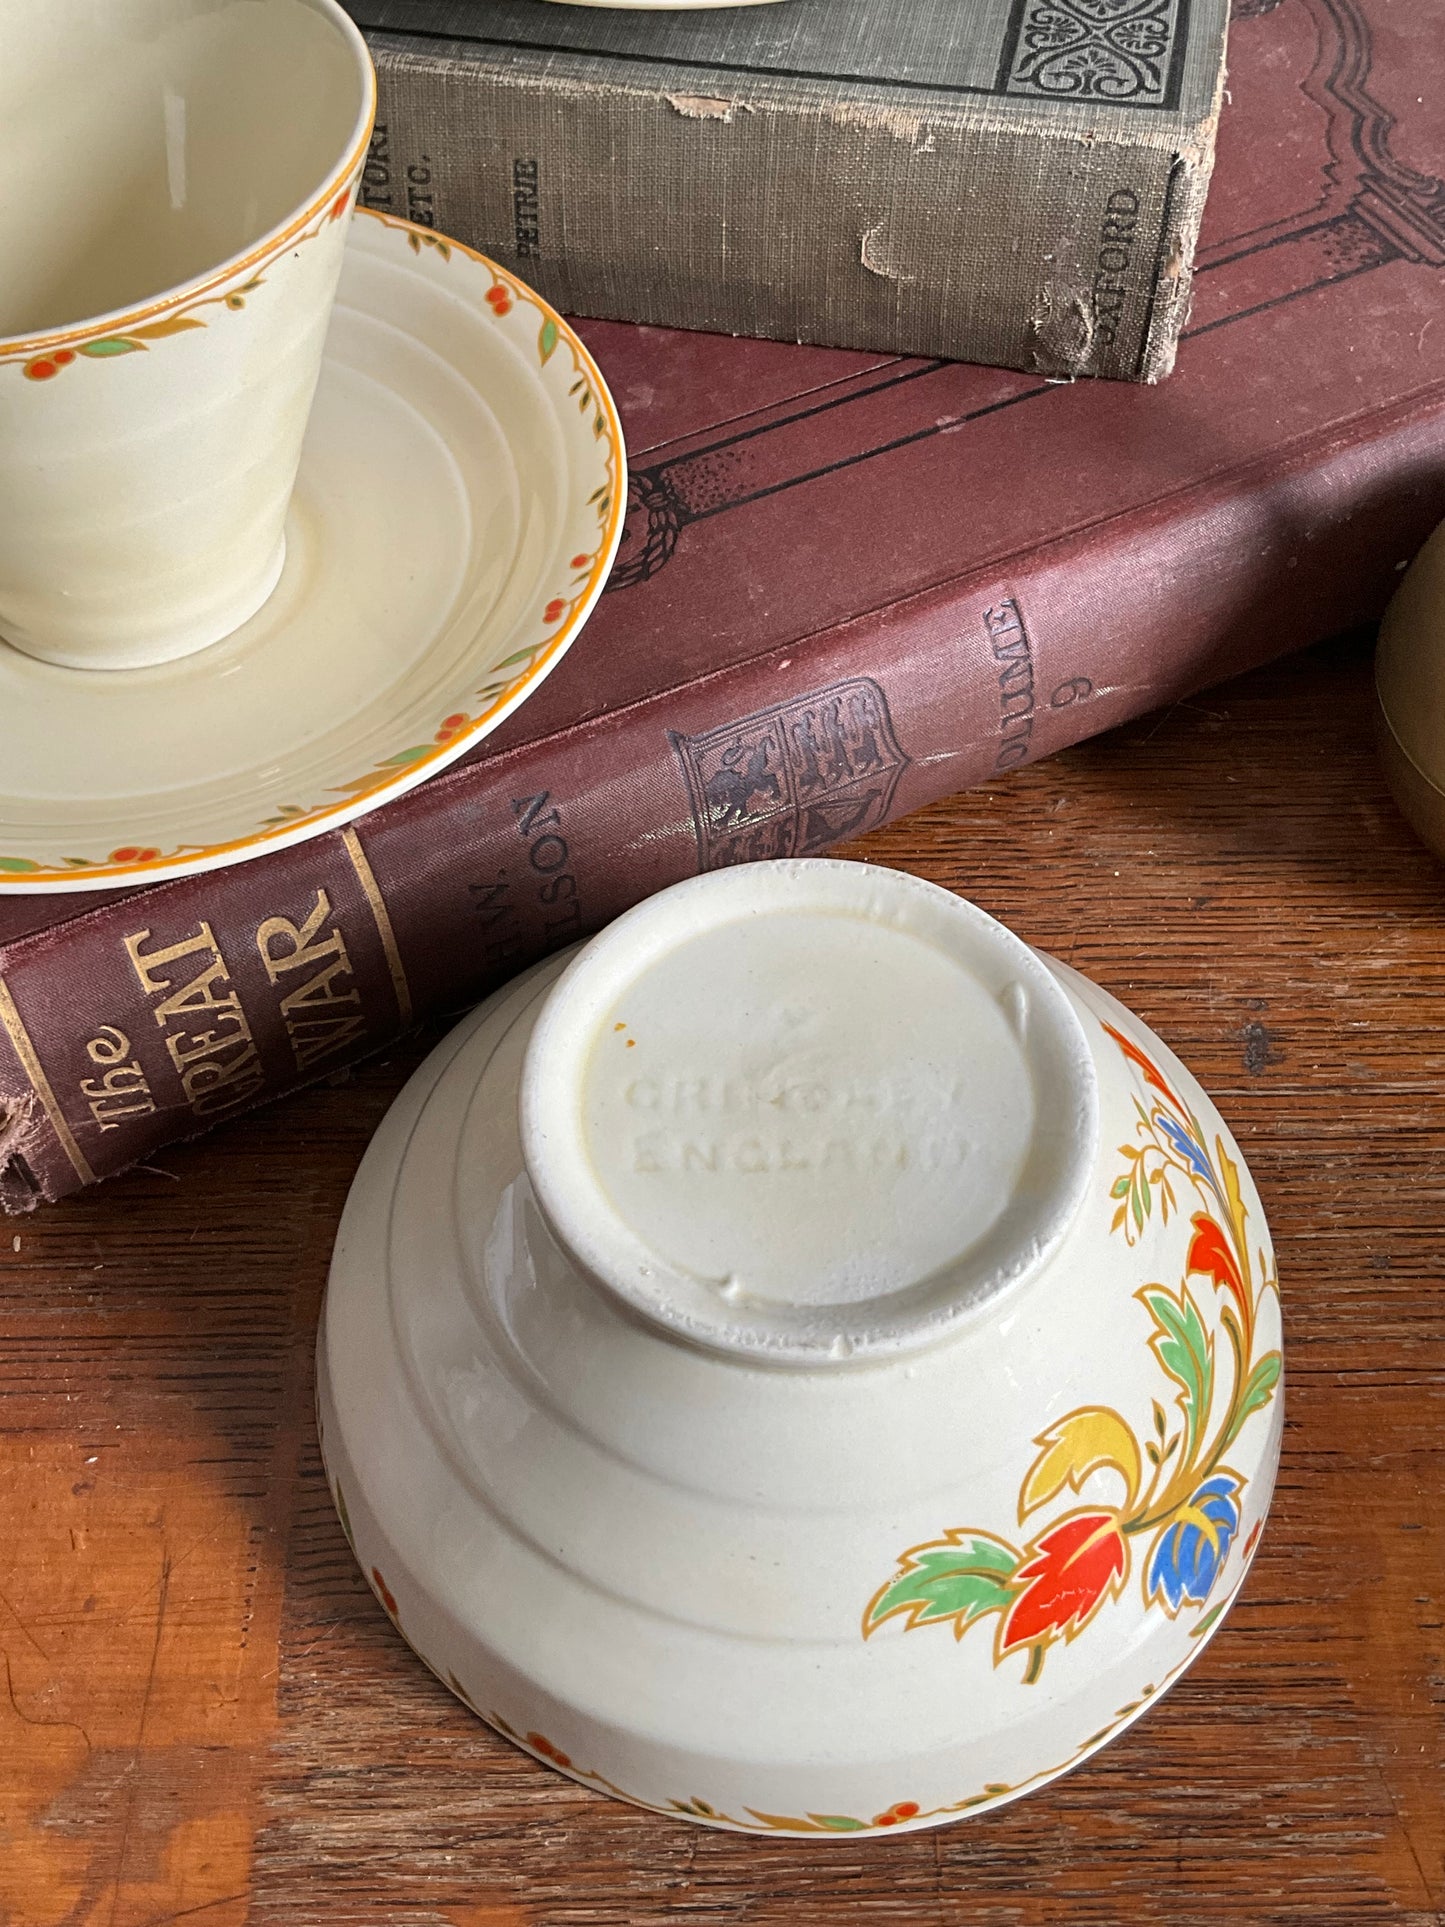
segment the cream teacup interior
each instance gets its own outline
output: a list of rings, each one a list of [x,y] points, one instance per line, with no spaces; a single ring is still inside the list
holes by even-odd
[[[30,336],[134,306],[205,275],[246,251],[322,191],[363,130],[370,92],[363,54],[338,20],[308,0],[46,0],[39,10],[21,0],[0,0],[0,328],[0,335]]]

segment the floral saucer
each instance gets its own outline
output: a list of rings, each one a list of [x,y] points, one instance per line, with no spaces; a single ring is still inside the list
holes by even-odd
[[[620,534],[626,494],[625,449],[616,411],[594,362],[566,322],[533,292],[480,255],[427,229],[360,209],[354,220],[287,531],[287,563],[273,596],[243,628],[201,653],[156,667],[103,673],[56,667],[0,645],[0,891],[70,891],[160,880],[243,860],[320,834],[413,787],[487,735],[541,682],[576,636],[602,589]],[[113,380],[125,367],[102,360],[65,368],[59,380]]]

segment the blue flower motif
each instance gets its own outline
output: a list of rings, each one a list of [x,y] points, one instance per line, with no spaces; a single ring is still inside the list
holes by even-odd
[[[1204,1482],[1158,1538],[1147,1570],[1149,1597],[1162,1596],[1171,1612],[1177,1612],[1185,1599],[1202,1604],[1207,1599],[1240,1527],[1239,1496],[1243,1482],[1232,1472],[1217,1472]]]
[[[1214,1181],[1212,1169],[1203,1150],[1174,1119],[1161,1112],[1156,1112],[1158,1128],[1181,1158],[1195,1174],[1212,1186]]]

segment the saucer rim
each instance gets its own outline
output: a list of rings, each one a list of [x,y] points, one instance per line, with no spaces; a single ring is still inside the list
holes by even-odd
[[[426,250],[456,251],[482,267],[556,330],[556,346],[569,348],[579,374],[591,384],[605,428],[605,466],[611,478],[611,497],[601,539],[585,584],[565,619],[516,679],[464,727],[404,766],[375,769],[376,781],[283,822],[263,826],[241,836],[128,862],[105,860],[61,868],[52,861],[25,868],[0,865],[0,895],[68,894],[161,882],[210,872],[305,842],[348,825],[447,768],[496,729],[543,681],[586,623],[606,583],[623,531],[627,497],[627,452],[618,410],[595,358],[570,323],[544,297],[494,259],[429,226],[357,204],[350,217],[366,216],[380,227],[402,233],[418,255]],[[3,856],[16,865],[25,861],[23,854],[6,851]]]

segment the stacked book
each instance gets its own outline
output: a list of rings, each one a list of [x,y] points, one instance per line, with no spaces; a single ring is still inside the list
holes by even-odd
[[[813,853],[964,786],[988,780],[1261,660],[1377,614],[1406,561],[1445,510],[1445,143],[1429,84],[1445,73],[1445,21],[1378,0],[1235,0],[1226,106],[1217,113],[1223,22],[1216,0],[922,6],[905,34],[853,0],[637,19],[517,1],[352,0],[378,61],[382,101],[363,192],[368,203],[458,236],[577,311],[623,416],[631,462],[627,527],[608,593],[546,686],[466,759],[347,828],[215,873],[105,894],[0,898],[0,1202],[24,1211],[231,1113],[189,1105],[133,957],[189,943],[245,1015],[235,1110],[342,1067],[427,1013],[456,1007],[682,875],[761,857]],[[256,933],[279,918],[309,938],[318,978],[303,1041],[287,1024]],[[122,1034],[145,1101],[106,1104],[89,1043]],[[1195,245],[1217,115],[1218,163]]]

